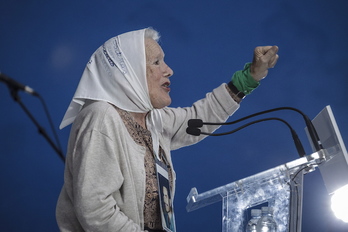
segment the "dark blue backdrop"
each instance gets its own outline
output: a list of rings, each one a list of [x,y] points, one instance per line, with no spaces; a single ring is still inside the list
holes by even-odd
[[[221,83],[228,82],[232,74],[252,58],[254,47],[261,45],[278,45],[280,58],[276,67],[262,83],[259,89],[244,100],[240,110],[234,115],[234,119],[262,110],[282,106],[291,106],[301,109],[312,118],[327,105],[331,104],[344,140],[348,141],[347,73],[348,53],[347,32],[348,27],[347,0],[293,0],[268,0],[262,1],[242,0],[188,1],[146,0],[122,1],[104,0],[46,1],[2,0],[0,4],[0,71],[35,89],[44,97],[56,127],[59,125],[77,85],[86,63],[95,49],[112,36],[131,30],[152,26],[162,33],[162,46],[166,54],[166,60],[175,73],[172,79],[172,106],[187,106]],[[63,180],[63,163],[22,110],[13,100],[4,84],[0,84],[0,231],[58,231],[55,219],[55,205]],[[200,193],[287,162],[297,158],[297,154],[286,127],[276,122],[266,122],[246,129],[234,135],[216,138],[211,137],[196,145],[173,152],[173,159],[177,174],[177,190],[175,200],[176,215],[178,231],[221,231],[221,207],[220,203],[189,213],[185,209],[187,195],[192,187],[197,187]],[[330,208],[329,199],[319,171],[305,175],[303,222],[303,231],[348,231],[348,225],[334,218]],[[20,92],[22,100],[48,132],[53,136],[39,99]],[[302,119],[293,112],[276,113],[290,122],[300,136],[308,153],[310,153]],[[65,152],[70,127],[57,132]]]

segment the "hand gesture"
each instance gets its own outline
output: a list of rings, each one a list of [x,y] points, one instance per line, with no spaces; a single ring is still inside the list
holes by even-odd
[[[274,67],[279,57],[277,53],[278,51],[278,47],[276,46],[259,46],[261,47],[256,47],[254,51],[254,55],[252,63],[250,69],[250,73],[252,77],[253,77],[255,81],[259,81],[266,77],[268,73],[268,69]]]

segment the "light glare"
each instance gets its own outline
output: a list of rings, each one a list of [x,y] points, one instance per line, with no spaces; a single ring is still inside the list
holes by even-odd
[[[348,223],[348,185],[346,185],[335,191],[331,199],[331,208],[333,211],[336,217],[347,223]]]

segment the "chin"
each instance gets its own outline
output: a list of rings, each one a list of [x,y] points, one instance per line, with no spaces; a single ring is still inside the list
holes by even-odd
[[[166,103],[164,107],[166,107],[170,105],[172,101],[171,102],[171,98],[169,98],[169,99]]]
[[[170,105],[171,103],[171,99],[169,98],[168,100],[164,99],[162,101],[157,103],[158,104],[153,104],[153,107],[157,109],[161,109]]]

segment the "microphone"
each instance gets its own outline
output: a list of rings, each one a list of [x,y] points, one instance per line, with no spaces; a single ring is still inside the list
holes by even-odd
[[[191,135],[198,136],[201,134],[205,135],[216,136],[221,136],[231,134],[236,132],[251,125],[261,122],[265,121],[276,120],[283,122],[290,130],[296,148],[298,152],[300,157],[304,157],[305,156],[305,152],[302,144],[297,134],[293,128],[291,127],[289,123],[282,119],[273,117],[271,118],[266,118],[258,120],[253,121],[239,127],[231,131],[222,133],[217,133],[215,134],[211,133],[203,132],[199,129],[192,126],[202,127],[200,125],[207,124],[202,121],[203,120],[197,119],[198,120],[194,119],[189,120],[188,125],[189,123],[189,127],[187,127],[186,132]],[[211,126],[211,124],[218,125],[226,125],[226,123],[210,123]]]
[[[200,136],[199,135],[204,133],[204,132],[202,133],[200,129],[192,127],[187,127],[186,131],[187,133],[188,134],[196,136]]]
[[[188,125],[189,129],[191,127],[202,127],[205,123],[200,119],[192,119],[188,120]]]
[[[4,74],[0,72],[0,81],[1,81],[7,84],[9,88],[10,88],[14,90],[21,90],[27,93],[32,95],[37,96],[39,95],[35,90],[28,86],[22,84],[9,77]]]
[[[321,142],[315,128],[310,120],[307,115],[306,115],[301,111],[295,108],[291,107],[277,107],[279,108],[275,108],[268,110],[262,111],[242,118],[231,122],[222,123],[204,122],[200,119],[190,119],[188,122],[188,126],[191,127],[201,127],[204,125],[229,125],[237,123],[242,121],[259,115],[282,110],[291,110],[301,114],[304,120],[306,125],[313,144],[315,148],[316,151],[323,149]]]

